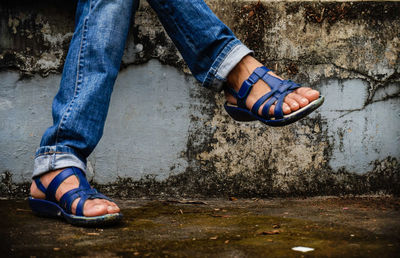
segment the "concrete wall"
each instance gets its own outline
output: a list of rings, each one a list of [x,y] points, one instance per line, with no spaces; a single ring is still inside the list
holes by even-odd
[[[381,194],[400,194],[400,176],[400,2],[261,1],[211,0],[207,2],[220,18],[232,28],[239,38],[255,51],[258,58],[281,75],[320,90],[326,98],[326,103],[308,118],[284,128],[270,128],[258,123],[236,123],[223,110],[224,97],[201,88],[195,81],[147,3],[142,3],[128,41],[120,74],[117,80],[103,139],[89,159],[89,178],[104,192],[122,197],[162,195],[183,196],[245,196],[249,197],[331,195],[376,193]],[[74,2],[56,1],[17,1],[2,1],[0,8],[0,193],[4,196],[24,195],[30,180],[34,152],[44,131],[51,123],[51,101],[57,90],[62,66],[73,30]]]

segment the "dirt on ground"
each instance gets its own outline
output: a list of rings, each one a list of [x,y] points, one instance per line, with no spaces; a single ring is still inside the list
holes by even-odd
[[[398,257],[400,253],[400,199],[393,197],[377,197],[366,196],[349,198],[323,197],[303,199],[238,199],[234,197],[226,199],[188,200],[155,200],[143,199],[118,201],[124,215],[123,221],[115,226],[103,228],[82,228],[69,225],[61,220],[37,217],[30,210],[26,200],[0,200],[0,236],[2,240],[0,246],[2,257],[121,257],[312,257]],[[294,247],[307,247],[308,252],[294,251]]]

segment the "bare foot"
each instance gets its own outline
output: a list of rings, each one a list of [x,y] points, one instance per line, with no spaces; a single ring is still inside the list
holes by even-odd
[[[91,217],[95,216],[99,216],[107,214],[118,213],[120,210],[118,206],[114,203],[107,200],[101,199],[92,199],[85,201],[83,209],[84,216]],[[65,180],[56,191],[56,199],[59,201],[64,194],[70,190],[79,187],[79,182],[76,176],[71,176]],[[41,176],[40,180],[45,188],[47,188],[51,181],[64,169],[52,171]],[[31,195],[33,198],[40,199],[45,199],[45,193],[38,189],[38,188],[34,180],[32,183],[30,189]],[[76,214],[76,208],[80,198],[77,198],[72,204],[71,210],[73,214]]]
[[[311,102],[319,98],[320,93],[317,91],[306,87],[302,87],[289,94],[285,97],[282,109],[284,114],[288,114],[301,108],[307,106]],[[245,56],[228,75],[228,85],[238,92],[242,84],[251,74],[256,68],[263,66],[261,63],[251,56]],[[246,105],[249,111],[258,99],[270,91],[270,87],[263,81],[259,80],[252,88],[246,101]],[[237,99],[226,91],[225,90],[225,95],[228,102],[232,104],[237,104]],[[271,105],[269,113],[272,117],[274,114],[275,105]],[[262,115],[262,110],[266,102],[258,109],[259,115]],[[282,79],[270,71],[269,74],[273,76]]]

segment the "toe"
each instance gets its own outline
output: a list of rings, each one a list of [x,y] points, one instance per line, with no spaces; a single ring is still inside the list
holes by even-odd
[[[120,210],[118,206],[113,202],[106,200],[107,204],[108,205],[107,210],[109,214],[112,213],[118,213]]]
[[[100,216],[108,213],[107,210],[108,205],[107,204],[103,202],[99,202],[98,198],[93,200],[88,200],[84,203],[83,210],[83,215],[87,217]],[[73,214],[76,214],[76,206],[79,200],[80,199],[78,199],[74,201],[72,205],[72,210]]]
[[[310,88],[306,87],[300,87],[302,88],[298,88],[295,92],[305,98],[310,102],[318,98],[319,96],[319,92]]]
[[[285,115],[291,113],[291,109],[288,104],[284,103],[283,102],[282,109],[282,110]],[[274,114],[276,105],[274,104],[275,105],[271,105],[269,112],[269,115],[272,117],[274,117]]]
[[[98,204],[90,205],[90,203],[86,204],[85,202],[84,209],[84,215],[90,217],[96,216],[100,216],[108,213],[108,207],[105,203],[101,204]]]
[[[118,206],[114,203],[110,201],[103,199],[96,199],[92,200],[87,200],[88,204],[85,203],[84,210],[84,215],[87,216],[99,216],[107,214],[111,214],[120,212],[120,210]]]
[[[86,201],[84,204],[83,211],[84,216],[91,217],[104,215],[110,213],[115,213],[119,212],[119,208],[115,209],[115,206],[113,206],[113,203],[103,199],[91,199]],[[73,202],[72,206],[72,210],[73,214],[76,214],[76,208],[79,201],[79,198]],[[108,207],[113,207],[111,208]]]
[[[106,212],[102,214],[99,215],[101,215],[108,214],[117,213],[121,210],[119,208],[115,203],[105,199],[95,199],[93,200],[96,204],[97,205],[102,205],[106,206]]]
[[[291,113],[291,109],[289,105],[285,103],[283,103],[282,108],[283,112],[285,115]]]
[[[269,112],[269,115],[272,116],[274,115],[275,105],[271,105]]]
[[[311,89],[309,91],[305,92],[304,98],[305,96],[310,102],[315,100],[319,98],[320,94],[318,91]]]
[[[305,87],[301,87],[297,89],[296,88],[295,93],[296,93],[300,95],[304,96],[305,92],[309,91],[310,89],[311,91],[311,88]]]
[[[295,111],[299,109],[300,107],[299,103],[293,99],[287,96],[285,99],[285,103],[290,106],[291,111]]]
[[[305,97],[299,94],[295,93],[291,93],[287,96],[290,98],[294,100],[299,104],[300,108],[304,107],[309,104],[310,101]]]
[[[107,210],[109,214],[117,213],[121,211],[120,210],[118,206],[114,205],[111,205],[107,207]]]

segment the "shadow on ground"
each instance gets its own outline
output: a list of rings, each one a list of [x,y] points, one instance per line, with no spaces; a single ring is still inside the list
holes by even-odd
[[[166,257],[317,257],[325,256],[336,257],[394,257],[400,253],[400,198],[389,198],[360,197],[352,198],[271,199],[233,200],[214,199],[210,200],[121,200],[119,203],[124,214],[124,221],[119,225],[108,228],[80,228],[68,225],[59,220],[35,217],[30,211],[26,200],[0,200],[1,230],[0,250],[3,256],[41,257],[46,256],[100,256],[113,257],[117,256]],[[297,246],[314,247],[314,251],[303,253],[291,250]]]

